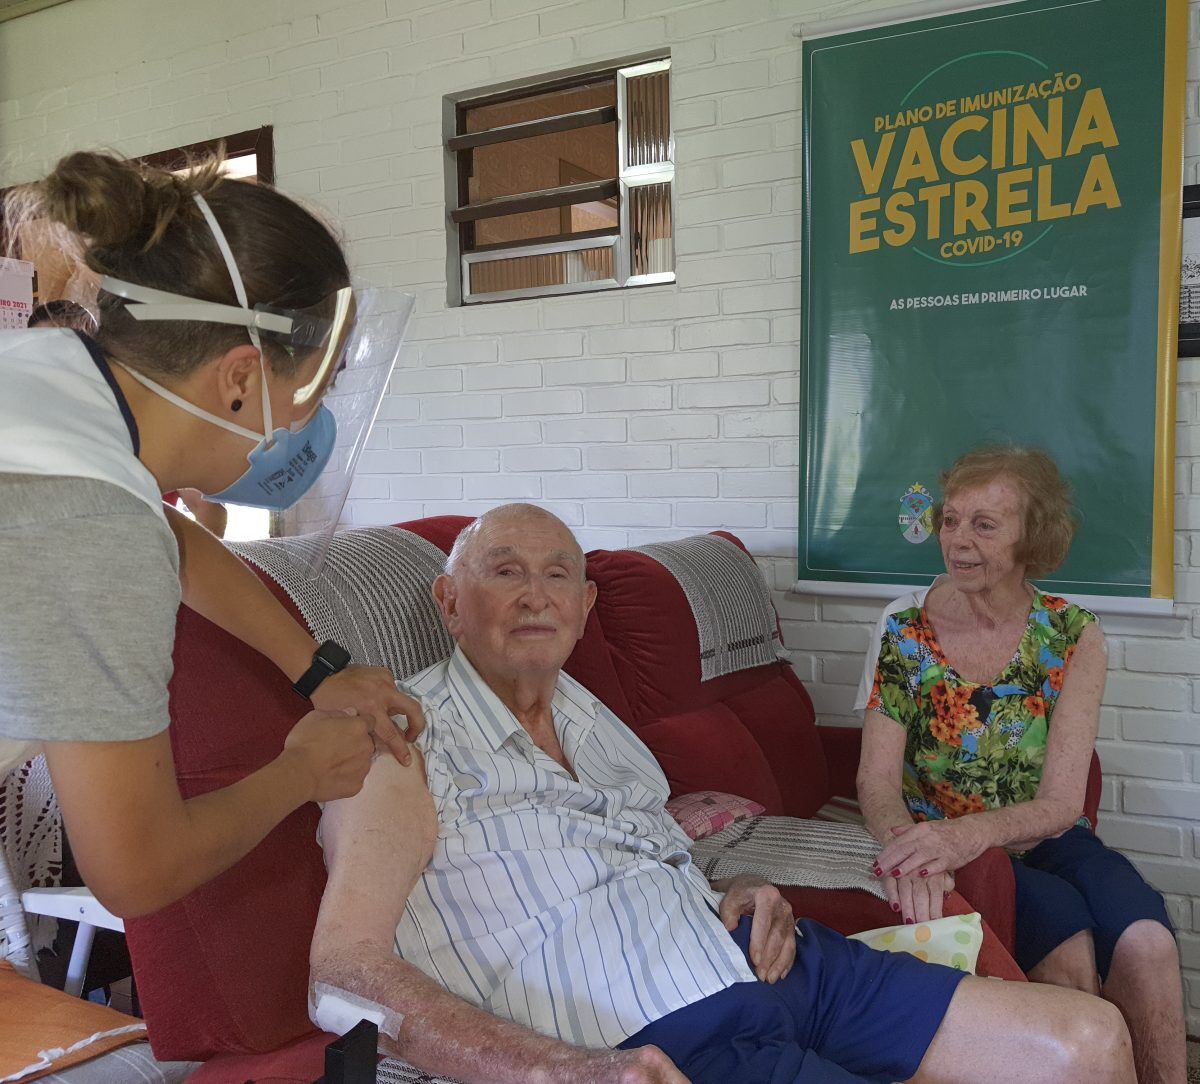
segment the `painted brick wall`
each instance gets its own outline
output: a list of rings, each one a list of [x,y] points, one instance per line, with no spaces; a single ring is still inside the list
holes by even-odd
[[[419,296],[410,338],[348,506],[353,523],[378,523],[442,512],[477,512],[506,499],[534,500],[558,512],[589,546],[619,546],[725,527],[747,540],[772,580],[794,662],[825,720],[846,722],[876,606],[787,595],[795,570],[799,201],[799,48],[790,31],[797,21],[885,10],[888,0],[580,0],[286,0],[210,0],[201,6],[158,0],[78,0],[0,27],[0,185],[33,177],[62,151],[101,143],[139,154],[269,123],[276,125],[278,183],[337,215],[363,272]],[[678,171],[678,287],[446,310],[441,102],[444,94],[665,47],[671,48]],[[1102,835],[1128,853],[1170,900],[1186,968],[1191,1032],[1200,1034],[1200,362],[1180,363],[1177,445],[1177,608],[1170,619],[1108,619],[1111,669],[1099,745],[1106,772]],[[1190,4],[1187,181],[1200,181],[1200,1]]]

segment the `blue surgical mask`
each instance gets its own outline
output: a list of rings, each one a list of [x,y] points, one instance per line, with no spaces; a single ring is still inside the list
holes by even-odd
[[[328,407],[321,405],[307,423],[299,430],[276,429],[270,443],[263,441],[248,454],[248,469],[232,484],[217,494],[208,495],[208,499],[228,504],[247,505],[279,511],[290,508],[312,487],[331,457],[336,441],[336,420]]]
[[[337,429],[334,415],[325,405],[321,405],[299,429],[277,428],[272,431],[272,418],[265,367],[260,357],[262,376],[263,432],[259,433],[213,414],[184,399],[139,372],[122,366],[129,375],[153,392],[183,410],[241,436],[256,441],[255,447],[247,454],[248,467],[233,483],[217,493],[204,494],[206,499],[228,504],[246,505],[278,511],[289,509],[311,488],[330,459],[336,443]]]

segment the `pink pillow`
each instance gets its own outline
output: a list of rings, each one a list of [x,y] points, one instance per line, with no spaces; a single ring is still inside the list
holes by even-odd
[[[715,834],[733,823],[762,815],[766,812],[765,807],[757,802],[734,795],[715,791],[699,791],[667,800],[665,808],[679,824],[690,839],[697,840]]]

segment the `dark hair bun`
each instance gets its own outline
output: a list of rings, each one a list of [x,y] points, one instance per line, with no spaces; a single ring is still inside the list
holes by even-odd
[[[95,249],[135,247],[144,251],[158,243],[176,214],[191,212],[191,193],[209,191],[218,177],[218,165],[213,161],[192,175],[177,176],[163,170],[142,168],[139,164],[99,152],[76,152],[61,159],[52,173],[40,183],[43,211],[74,234],[87,238]]]
[[[177,173],[103,152],[77,152],[64,157],[47,178],[8,190],[3,199],[7,238],[17,256],[28,224],[36,222],[40,242],[47,233],[69,266],[84,263],[95,274],[224,305],[237,303],[229,267],[194,196],[202,195],[232,252],[249,301],[284,308],[306,309],[329,303],[335,291],[350,283],[346,260],[332,231],[315,215],[268,186],[222,176],[222,155],[193,160]],[[97,299],[99,325],[95,338],[104,351],[143,371],[180,376],[249,340],[245,328],[199,320],[137,321],[130,315],[124,299],[102,290]],[[290,374],[299,363],[298,356],[268,344],[267,362],[278,371]]]

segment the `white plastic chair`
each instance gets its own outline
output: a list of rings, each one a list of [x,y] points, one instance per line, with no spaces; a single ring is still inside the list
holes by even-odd
[[[59,919],[77,921],[79,925],[68,963],[64,991],[72,996],[81,996],[96,929],[101,928],[124,932],[123,921],[102,906],[87,887],[32,888],[21,894],[22,907],[27,914],[43,915]]]

